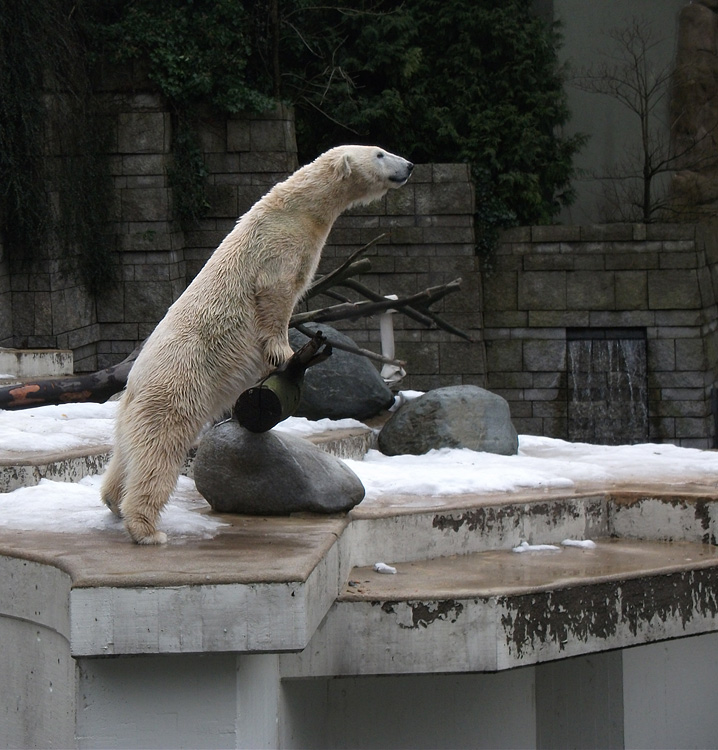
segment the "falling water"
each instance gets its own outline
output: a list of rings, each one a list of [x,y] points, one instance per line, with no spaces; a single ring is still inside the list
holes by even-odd
[[[572,441],[611,445],[640,443],[648,441],[648,408],[646,366],[646,341],[644,337],[622,338],[607,338],[576,338],[567,340],[568,382],[568,438]]]

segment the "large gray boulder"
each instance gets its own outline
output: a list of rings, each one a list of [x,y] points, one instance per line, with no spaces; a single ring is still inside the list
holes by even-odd
[[[511,421],[508,403],[501,397],[476,386],[465,385],[442,388],[430,391],[400,407],[381,430],[378,439],[379,449],[387,455],[413,454],[420,455],[432,449],[445,448],[465,448],[504,455],[516,455],[518,448],[518,435]]]
[[[377,370],[368,359],[335,348],[330,358],[306,370],[301,400],[295,415],[315,420],[326,418],[334,419],[351,418],[362,420],[375,416],[392,405],[394,397]],[[305,326],[313,333],[320,329],[329,340],[356,346],[350,338],[329,326],[309,323]],[[295,351],[308,342],[309,338],[292,328],[290,332],[290,344]]]
[[[306,440],[275,431],[252,433],[242,427],[233,419],[216,425],[206,432],[199,444],[193,468],[196,487],[216,512],[268,515],[287,514],[297,512],[335,513],[348,511],[363,499],[365,491],[361,481],[342,461],[322,451]]]

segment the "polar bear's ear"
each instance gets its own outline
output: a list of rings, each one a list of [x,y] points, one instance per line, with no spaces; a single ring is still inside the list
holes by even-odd
[[[334,166],[337,177],[341,179],[346,179],[351,174],[352,170],[349,154],[340,154],[339,158],[335,162]]]

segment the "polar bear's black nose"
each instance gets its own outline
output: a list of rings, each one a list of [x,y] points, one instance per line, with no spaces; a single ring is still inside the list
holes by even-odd
[[[414,164],[410,162],[407,163],[407,167],[409,174],[411,174],[413,170],[414,166]]]

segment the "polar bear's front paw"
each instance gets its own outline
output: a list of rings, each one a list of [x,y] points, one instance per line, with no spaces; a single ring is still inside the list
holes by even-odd
[[[293,356],[294,352],[286,339],[272,339],[265,342],[264,349],[264,358],[268,366],[272,369],[278,368]]]

